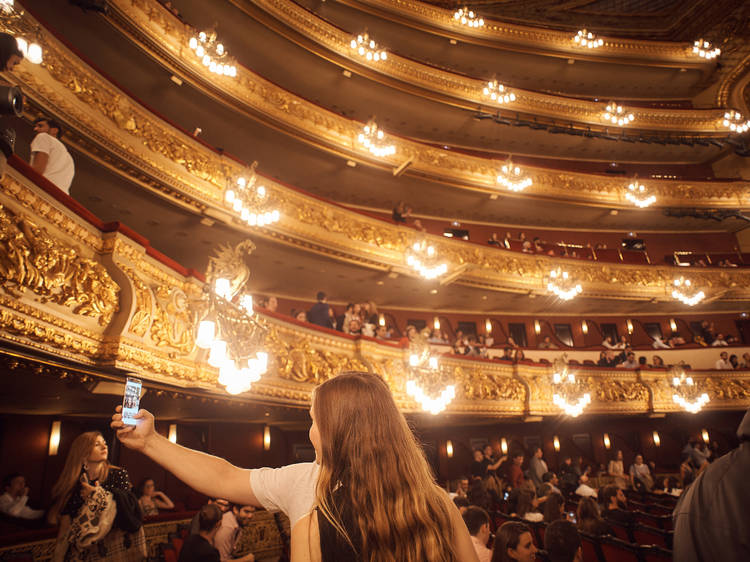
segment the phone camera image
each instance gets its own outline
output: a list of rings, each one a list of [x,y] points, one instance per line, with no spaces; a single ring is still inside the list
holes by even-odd
[[[122,422],[129,425],[136,425],[137,421],[134,416],[138,413],[142,385],[142,381],[138,379],[128,377],[123,398],[122,411]]]

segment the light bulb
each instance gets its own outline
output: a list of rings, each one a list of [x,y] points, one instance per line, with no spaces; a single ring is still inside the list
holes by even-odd
[[[208,360],[208,364],[216,368],[220,368],[226,363],[227,359],[226,350],[227,352],[227,343],[222,340],[214,340],[211,344],[209,356]]]
[[[229,280],[225,278],[220,278],[215,281],[215,286],[214,290],[217,295],[227,300],[231,299],[231,284]]]
[[[197,346],[203,349],[207,349],[210,348],[215,336],[215,323],[210,320],[202,320],[199,325],[195,342]]]
[[[36,64],[40,64],[43,59],[43,54],[42,47],[36,43],[31,43],[28,48],[28,59],[31,63]]]

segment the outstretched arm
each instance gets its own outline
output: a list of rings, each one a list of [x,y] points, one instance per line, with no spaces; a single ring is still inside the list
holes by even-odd
[[[235,466],[223,459],[204,453],[186,448],[171,442],[154,431],[154,416],[145,410],[140,410],[135,417],[138,421],[135,426],[122,423],[121,406],[118,406],[112,418],[111,427],[116,430],[118,439],[127,447],[141,452],[172,473],[178,478],[197,491],[210,497],[223,498],[238,504],[262,507],[253,492],[250,482],[250,471]]]

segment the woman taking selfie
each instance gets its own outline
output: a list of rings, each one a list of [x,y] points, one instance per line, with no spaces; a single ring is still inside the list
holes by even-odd
[[[375,374],[351,372],[342,374],[325,382],[314,391],[311,410],[310,438],[316,453],[316,461],[272,469],[243,470],[218,458],[173,444],[154,431],[153,416],[145,411],[138,412],[136,426],[123,425],[120,413],[114,414],[112,425],[124,445],[141,451],[198,491],[211,497],[222,497],[239,504],[263,507],[271,511],[283,511],[289,516],[292,529],[292,562],[353,560],[407,562],[478,561],[468,531],[458,511],[445,492],[436,485],[427,461],[397,407],[386,383]]]
[[[144,560],[146,555],[145,537],[140,522],[140,510],[132,493],[127,471],[112,465],[107,460],[108,448],[103,436],[97,431],[82,433],[73,441],[62,472],[52,490],[53,502],[47,517],[50,523],[60,525],[52,560],[115,560]]]

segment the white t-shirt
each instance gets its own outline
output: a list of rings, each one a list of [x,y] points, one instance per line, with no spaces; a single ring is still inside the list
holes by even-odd
[[[290,528],[294,527],[295,523],[312,511],[315,499],[315,490],[320,466],[313,462],[294,464],[279,468],[269,468],[251,469],[250,474],[250,483],[254,494],[264,508],[270,512],[282,511],[290,518]]]
[[[67,194],[75,173],[74,163],[64,144],[54,137],[46,133],[38,133],[31,143],[31,153],[38,152],[48,154],[48,162],[43,176],[46,178]]]

